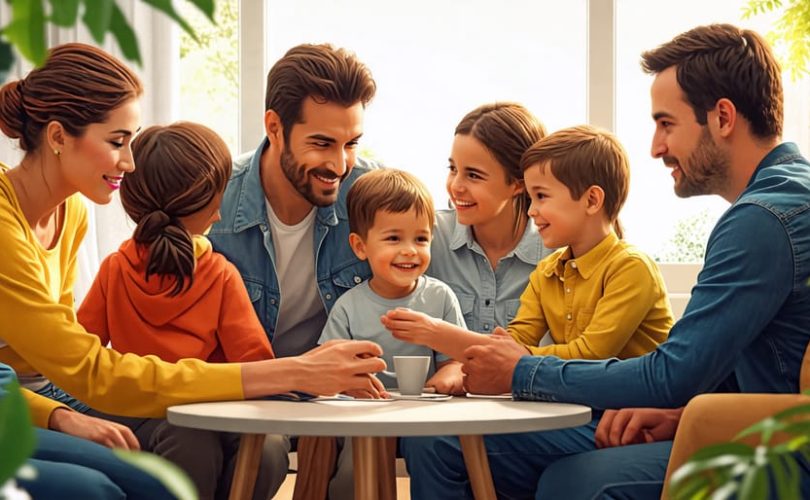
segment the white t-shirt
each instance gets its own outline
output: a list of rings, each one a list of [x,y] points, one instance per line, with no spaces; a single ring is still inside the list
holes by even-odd
[[[272,343],[274,352],[277,357],[294,356],[307,351],[316,345],[327,317],[325,309],[319,295],[315,274],[315,259],[313,247],[314,224],[317,211],[316,207],[300,222],[292,226],[282,223],[275,214],[269,202],[265,200],[271,229],[275,253],[275,267],[279,283],[281,301],[277,323]]]

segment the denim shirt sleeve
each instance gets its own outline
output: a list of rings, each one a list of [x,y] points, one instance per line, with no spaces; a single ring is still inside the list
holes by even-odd
[[[514,371],[512,384],[514,397],[523,399],[574,402],[602,409],[629,407],[680,407],[695,395],[712,390],[731,373],[744,350],[771,322],[792,290],[794,261],[789,237],[779,218],[762,206],[744,203],[732,207],[721,219],[709,239],[705,263],[683,317],[671,330],[668,340],[655,351],[640,357],[624,360],[613,359],[593,361],[561,359],[549,356],[523,357]]]
[[[0,362],[0,400],[5,396],[6,392],[5,388],[16,379],[16,375],[14,371],[10,366]]]

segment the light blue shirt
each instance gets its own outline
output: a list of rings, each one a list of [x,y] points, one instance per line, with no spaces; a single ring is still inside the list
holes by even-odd
[[[334,339],[370,340],[380,345],[383,350],[383,357],[390,371],[394,369],[393,356],[432,356],[428,377],[435,372],[436,363],[448,360],[447,356],[437,353],[425,346],[408,343],[395,339],[380,321],[381,316],[390,310],[399,307],[408,308],[462,327],[465,326],[457,299],[450,288],[439,280],[423,276],[412,293],[405,297],[397,299],[386,299],[375,293],[366,281],[347,292],[338,299],[330,312],[326,325],[321,335],[319,344]],[[377,375],[387,388],[396,387],[396,380],[381,373]]]
[[[453,290],[459,301],[468,330],[489,334],[496,326],[504,327],[514,318],[520,303],[520,297],[527,285],[529,277],[539,261],[553,251],[544,247],[535,226],[529,221],[522,237],[517,246],[499,261],[494,271],[481,246],[474,239],[471,227],[457,223],[456,210],[444,210],[436,212],[436,222],[431,249],[431,264],[426,273],[444,282]]]

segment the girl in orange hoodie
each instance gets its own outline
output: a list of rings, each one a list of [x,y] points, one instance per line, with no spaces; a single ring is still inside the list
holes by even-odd
[[[271,346],[250,302],[245,286],[236,268],[221,255],[212,251],[211,244],[203,235],[219,218],[220,201],[231,172],[231,158],[226,145],[213,131],[201,125],[181,122],[168,126],[149,127],[132,142],[135,170],[121,180],[121,199],[126,212],[137,225],[132,238],[104,260],[93,284],[77,314],[80,324],[120,352],[157,356],[170,363],[185,358],[195,358],[210,362],[245,362],[273,358]],[[120,419],[133,428],[143,447],[177,463],[192,477],[202,498],[215,498],[228,492],[238,445],[238,435],[176,427],[163,420]],[[286,476],[288,443],[283,436],[268,436],[255,498],[269,498]]]

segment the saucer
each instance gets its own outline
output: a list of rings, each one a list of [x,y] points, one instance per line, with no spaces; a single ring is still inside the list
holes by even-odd
[[[388,391],[391,399],[396,400],[405,400],[428,401],[445,401],[451,399],[453,396],[449,394],[427,393],[424,392],[420,395],[402,395],[397,391]]]

